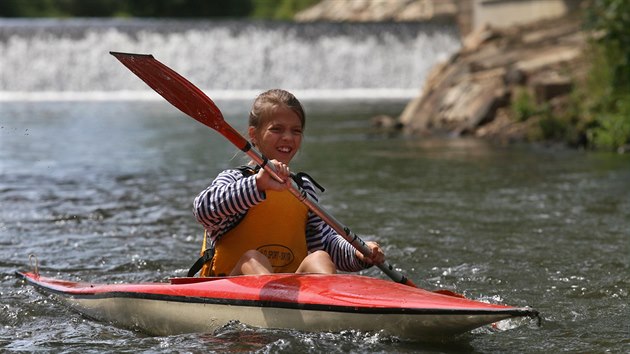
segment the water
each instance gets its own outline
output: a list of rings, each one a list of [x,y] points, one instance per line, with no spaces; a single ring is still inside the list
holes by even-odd
[[[331,41],[328,71],[313,71],[312,80],[295,81],[268,68],[266,78],[281,87],[298,86],[308,114],[306,137],[293,169],[307,171],[327,188],[321,204],[366,240],[374,239],[385,246],[388,261],[402,269],[415,283],[427,288],[447,288],[480,300],[535,307],[543,316],[542,328],[527,320],[504,321],[496,328],[483,328],[445,343],[411,342],[373,332],[311,333],[248,328],[235,322],[215,333],[155,337],[88,320],[15,279],[14,270],[30,270],[28,254],[36,254],[43,274],[68,279],[102,282],[162,281],[185,274],[200,248],[201,231],[191,214],[192,199],[222,169],[245,161],[223,137],[182,114],[144,88],[139,81],[105,52],[113,50],[149,51],[209,91],[231,125],[244,132],[246,113],[261,81],[242,79],[252,72],[223,66],[238,85],[213,85],[212,77],[223,72],[210,70],[207,78],[199,73],[216,67],[204,59],[208,34],[229,33],[220,42],[243,41],[252,47],[232,46],[235,66],[248,65],[245,55],[259,43],[224,29],[235,23],[221,23],[220,29],[193,30],[177,21],[154,30],[151,23],[124,22],[112,28],[110,23],[88,20],[84,22],[3,22],[0,87],[0,349],[5,351],[86,352],[192,352],[225,351],[296,352],[626,352],[630,350],[630,316],[628,294],[630,287],[630,193],[630,156],[534,146],[496,146],[472,139],[416,139],[383,135],[369,128],[370,116],[383,113],[398,114],[405,105],[405,94],[384,95],[420,87],[428,65],[450,49],[440,31],[422,28],[428,36],[404,34],[391,41],[375,35],[384,29],[376,26],[366,35],[342,26],[293,39],[284,41],[297,48],[309,38],[315,43]],[[418,36],[425,38],[428,49],[420,61],[396,61],[414,80],[390,79],[382,53],[395,48],[414,48]],[[346,59],[346,46],[366,38],[380,64],[372,66],[366,60]],[[273,24],[248,32],[250,36],[287,38],[289,29]],[[370,79],[355,78],[349,62]],[[362,274],[385,278],[377,268]],[[298,77],[308,76],[312,71],[291,72]],[[183,41],[198,35],[203,42]],[[275,46],[265,45],[271,59]],[[313,47],[299,49],[310,54]],[[176,55],[181,47],[187,55]]]
[[[357,25],[321,23],[299,24],[268,22],[216,21],[98,20],[18,20],[0,19],[0,69],[0,92],[16,94],[26,92],[73,92],[76,100],[76,92],[98,91],[114,94],[121,91],[142,91],[146,86],[119,65],[113,65],[115,59],[108,55],[109,51],[150,53],[190,79],[203,90],[221,92],[265,89],[275,87],[304,91],[357,90],[383,95],[415,95],[424,83],[428,70],[438,61],[443,60],[459,46],[456,27],[438,24],[412,24],[378,23]]]
[[[527,146],[500,147],[473,140],[425,140],[383,136],[369,129],[368,118],[374,113],[401,109],[400,102],[376,105],[305,102],[309,114],[306,141],[294,168],[310,172],[327,190],[322,199],[323,206],[367,240],[376,238],[386,249],[388,260],[409,275],[414,282],[428,288],[446,287],[476,299],[538,308],[544,319],[540,329],[529,319],[502,323],[499,329],[483,328],[448,343],[419,343],[371,333],[311,333],[252,329],[235,323],[214,334],[193,334],[165,337],[152,337],[86,319],[13,278],[13,271],[30,269],[28,255],[37,253],[42,273],[51,276],[100,282],[163,281],[172,276],[182,276],[195,259],[202,235],[190,212],[192,199],[221,168],[242,163],[242,159],[222,136],[182,115],[163,101],[115,102],[4,102],[0,111],[0,200],[0,255],[1,283],[0,347],[5,350],[95,352],[179,351],[350,352],[437,352],[460,351],[495,352],[619,352],[629,350],[628,290],[630,285],[628,252],[630,156]],[[230,123],[242,131],[249,100],[217,101]],[[385,278],[377,268],[363,274]]]

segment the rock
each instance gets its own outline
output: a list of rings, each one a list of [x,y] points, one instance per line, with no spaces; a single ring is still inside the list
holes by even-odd
[[[436,66],[429,74],[421,95],[410,102],[398,119],[408,134],[469,134],[481,137],[491,137],[496,139],[501,129],[505,129],[506,138],[501,140],[525,139],[527,135],[522,131],[532,122],[509,122],[510,111],[509,107],[513,98],[511,93],[519,86],[534,94],[537,104],[545,102],[552,105],[562,105],[567,99],[558,99],[569,94],[573,86],[574,75],[582,73],[582,54],[586,41],[579,19],[567,18],[563,20],[549,20],[530,25],[499,30],[486,26],[471,33],[464,39],[462,48],[446,62]]]
[[[371,120],[372,127],[377,128],[383,130],[397,130],[403,127],[398,121],[398,120],[393,117],[386,115],[377,115],[379,116],[374,116]]]
[[[573,81],[568,77],[559,75],[556,71],[547,71],[537,75],[537,77],[531,79],[530,85],[533,89],[537,104],[538,103],[546,102],[556,97],[569,94],[573,87]]]
[[[497,36],[497,32],[492,30],[489,25],[484,25],[473,31],[466,36],[464,38],[462,42],[462,51],[469,52],[473,52],[479,48],[483,43]]]
[[[527,53],[526,57],[515,64],[516,69],[523,72],[527,75],[553,66],[559,66],[572,61],[579,57],[582,53],[582,49],[573,46],[569,47],[558,47],[554,46],[549,48],[541,48],[533,52]]]
[[[498,109],[493,120],[487,124],[480,127],[472,134],[476,137],[495,141],[504,144],[525,140],[527,137],[527,132],[532,122],[515,122],[510,116],[509,109],[504,107]]]

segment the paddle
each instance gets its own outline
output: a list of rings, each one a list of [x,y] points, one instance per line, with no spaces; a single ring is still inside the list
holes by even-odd
[[[155,59],[152,55],[110,52],[114,56],[124,65],[170,103],[187,115],[220,133],[246,154],[257,164],[266,170],[274,179],[282,181],[271,164],[267,163],[268,159],[262,155],[239,133],[225,121],[221,112],[211,99],[189,81],[171,69]],[[293,181],[289,191],[360,252],[369,258],[372,253],[365,243],[357,235],[322,208],[304,191]],[[376,265],[394,281],[411,286],[416,287],[409,279],[396,270],[386,262]]]

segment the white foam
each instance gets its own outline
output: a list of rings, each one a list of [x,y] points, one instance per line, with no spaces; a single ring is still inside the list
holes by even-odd
[[[54,101],[61,102],[84,101],[145,101],[162,100],[162,97],[152,90],[122,90],[120,91],[40,91],[30,92],[26,91],[6,92],[0,92],[0,102],[41,102]],[[420,92],[415,89],[403,89],[399,88],[391,89],[373,89],[351,88],[349,89],[301,89],[289,90],[301,100],[324,100],[328,101],[343,100],[409,100],[417,96]],[[207,96],[214,100],[251,100],[259,94],[262,90],[204,90]]]
[[[150,53],[199,87],[208,89],[213,94],[232,96],[244,94],[251,98],[250,92],[273,87],[305,91],[304,95],[333,98],[358,97],[392,97],[409,96],[411,91],[422,87],[429,69],[459,47],[459,41],[454,27],[390,24],[355,25],[266,23],[241,21],[225,22],[200,22],[196,26],[155,21],[150,23],[129,20],[124,28],[119,22],[79,21],[43,22],[32,20],[11,27],[12,22],[0,21],[0,90],[4,99],[43,100],[57,98],[64,100],[129,99],[154,99],[151,94],[144,93],[146,86],[110,55],[109,51]]]

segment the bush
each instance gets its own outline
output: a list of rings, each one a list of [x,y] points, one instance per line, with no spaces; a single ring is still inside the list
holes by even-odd
[[[616,103],[616,108],[607,113],[602,113],[596,118],[597,126],[589,130],[589,139],[596,148],[600,149],[611,150],[618,149],[630,142],[630,95],[626,95],[625,97],[621,97]]]
[[[591,43],[589,52],[591,56],[591,69],[583,93],[584,101],[580,103],[583,116],[592,123],[587,132],[589,144],[595,148],[615,150],[630,142],[630,2],[623,0],[594,0],[587,19],[587,24],[594,30],[598,31],[603,35]]]
[[[537,113],[539,109],[537,108],[533,98],[527,89],[522,87],[515,88],[514,96],[514,100],[511,106],[512,110],[513,117],[515,117],[517,121],[522,122],[526,120]]]

